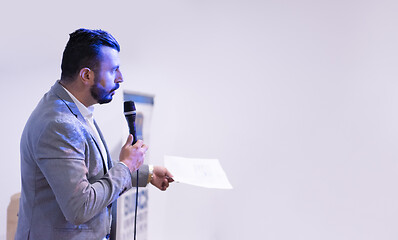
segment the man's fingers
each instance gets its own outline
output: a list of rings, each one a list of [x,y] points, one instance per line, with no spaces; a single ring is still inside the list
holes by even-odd
[[[133,137],[130,133],[126,141],[125,146],[128,146],[132,144],[133,141]]]
[[[145,144],[142,144],[141,147],[145,152],[147,151],[149,147]]]
[[[137,141],[133,146],[139,149],[142,148],[144,148],[145,152],[148,148],[148,146],[144,144],[145,143],[141,140],[137,140]],[[126,141],[125,146],[127,146],[132,145],[134,138],[131,133],[130,135],[129,133],[129,135]]]
[[[167,176],[166,174],[166,178],[169,183],[171,182],[175,182],[174,181],[173,177]]]
[[[144,144],[142,140],[137,140],[137,141],[133,146],[137,148],[141,148]]]
[[[173,178],[173,176],[166,168],[166,177]]]
[[[163,182],[162,180],[161,189],[162,191],[163,189],[163,191],[167,189],[169,185],[169,183],[166,178]]]

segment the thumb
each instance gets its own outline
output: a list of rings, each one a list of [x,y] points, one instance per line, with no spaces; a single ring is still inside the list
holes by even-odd
[[[166,176],[167,176],[171,178],[175,177],[166,169]]]
[[[132,145],[133,139],[132,133],[131,135],[130,133],[126,141],[125,146],[127,146]]]

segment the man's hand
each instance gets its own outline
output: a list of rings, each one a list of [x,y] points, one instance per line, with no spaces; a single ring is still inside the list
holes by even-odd
[[[173,176],[165,167],[155,166],[154,165],[153,173],[153,177],[151,181],[150,181],[152,185],[163,191],[165,191],[168,187],[170,182],[173,182]]]
[[[148,147],[144,144],[142,140],[138,140],[133,146],[132,144],[133,140],[133,136],[130,134],[124,146],[122,147],[119,158],[120,162],[123,162],[130,170],[130,172],[133,172],[137,170],[143,163],[146,151],[148,150]]]

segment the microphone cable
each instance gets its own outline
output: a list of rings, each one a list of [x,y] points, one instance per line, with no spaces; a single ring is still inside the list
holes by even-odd
[[[136,240],[136,234],[137,218],[138,202],[138,195],[139,187],[138,189],[139,174],[139,170],[137,169],[136,186],[136,195],[135,212],[134,229],[134,240]]]

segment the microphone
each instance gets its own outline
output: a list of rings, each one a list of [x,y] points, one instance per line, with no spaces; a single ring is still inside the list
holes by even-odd
[[[130,134],[132,134],[133,138],[133,140],[132,145],[133,145],[137,142],[136,131],[135,123],[136,117],[136,110],[135,105],[133,101],[125,101],[124,104],[124,113],[129,129]],[[136,232],[137,218],[138,196],[139,192],[138,188],[139,184],[138,183],[139,179],[139,175],[138,171],[139,171],[137,168],[136,185],[136,199],[135,210],[134,231],[134,240],[136,240]]]
[[[125,101],[124,104],[124,113],[129,129],[130,134],[132,134],[133,138],[133,145],[137,142],[136,131],[135,123],[136,117],[136,110],[135,105],[133,101]]]

